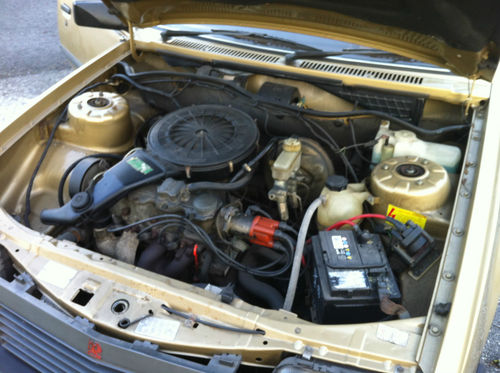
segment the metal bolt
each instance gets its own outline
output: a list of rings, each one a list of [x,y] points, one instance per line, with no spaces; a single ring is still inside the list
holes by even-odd
[[[300,334],[301,332],[301,328],[297,327],[298,328],[294,328],[296,329],[294,330],[296,334]]]
[[[446,280],[450,281],[454,280],[455,277],[453,273],[449,272],[444,272],[443,274],[443,278]]]
[[[423,185],[423,180],[418,180],[417,179],[416,184],[420,186]]]
[[[431,326],[429,330],[430,334],[434,336],[438,336],[440,333],[440,328],[434,325],[432,326]]]
[[[422,164],[426,165],[429,164],[429,161],[426,159],[425,158],[422,162]]]
[[[461,228],[455,228],[453,232],[454,234],[455,235],[460,237],[461,236],[465,233],[464,232]]]
[[[389,165],[385,164],[382,166],[383,171],[384,170],[388,170],[389,169]]]
[[[396,366],[394,371],[397,373],[401,373],[404,372],[404,368],[401,366],[398,365]]]

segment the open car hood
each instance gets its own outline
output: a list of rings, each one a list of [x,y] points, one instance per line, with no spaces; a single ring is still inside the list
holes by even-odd
[[[385,50],[447,68],[459,75],[470,77],[479,77],[490,80],[498,62],[500,35],[499,20],[500,2],[494,0],[460,1],[440,0],[425,0],[416,2],[408,0],[338,0],[286,1],[267,0],[243,1],[239,0],[213,1],[187,0],[104,0],[107,6],[127,24],[138,27],[147,27],[159,24],[186,23],[199,23],[222,24],[267,28],[334,38]]]

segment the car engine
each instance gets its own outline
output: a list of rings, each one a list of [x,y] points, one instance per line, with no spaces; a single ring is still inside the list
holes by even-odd
[[[445,145],[435,136],[428,141],[417,119],[386,114],[383,118],[350,118],[345,112],[322,119],[320,111],[309,107],[311,98],[300,91],[293,81],[267,79],[254,93],[249,88],[250,74],[201,67],[196,73],[143,70],[136,72],[133,67],[123,62],[101,86],[75,96],[68,104],[67,116],[60,130],[63,136],[73,133],[93,139],[91,149],[82,157],[76,158],[60,177],[57,206],[46,206],[40,213],[41,227],[51,227],[51,234],[116,259],[217,293],[227,304],[237,298],[265,308],[291,310],[316,323],[354,323],[423,315],[431,296],[443,241],[447,232],[463,144],[450,137]]]

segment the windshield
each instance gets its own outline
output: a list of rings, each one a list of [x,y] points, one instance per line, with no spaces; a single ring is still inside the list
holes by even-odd
[[[226,42],[249,45],[287,54],[296,52],[328,52],[337,53],[336,55],[315,57],[313,53],[306,58],[325,58],[352,63],[386,64],[432,70],[447,73],[449,70],[427,63],[380,50],[357,44],[314,36],[283,31],[246,27],[224,25],[196,24],[173,24],[155,27],[168,33],[176,31],[171,36],[192,36]]]

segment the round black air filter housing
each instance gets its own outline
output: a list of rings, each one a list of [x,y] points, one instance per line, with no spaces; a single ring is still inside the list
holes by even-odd
[[[209,173],[217,173],[216,177],[226,176],[250,156],[255,149],[259,136],[258,128],[250,116],[238,109],[220,105],[201,105],[183,108],[164,116],[154,124],[148,134],[147,143],[148,151],[167,165],[186,169],[188,176],[197,174],[205,176]]]

